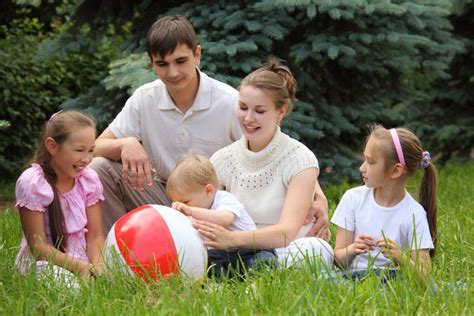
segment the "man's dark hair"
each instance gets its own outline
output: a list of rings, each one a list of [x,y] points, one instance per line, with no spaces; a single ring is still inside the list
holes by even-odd
[[[146,48],[150,59],[157,54],[162,58],[175,50],[178,45],[183,44],[187,45],[194,53],[197,46],[198,45],[194,28],[190,22],[186,17],[179,15],[173,15],[171,16],[164,16],[157,20],[150,28],[147,34],[146,41]]]

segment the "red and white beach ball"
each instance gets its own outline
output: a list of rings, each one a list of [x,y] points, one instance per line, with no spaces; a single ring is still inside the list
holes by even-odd
[[[207,266],[207,252],[199,233],[192,227],[190,219],[181,213],[171,208],[159,205],[144,205],[120,217],[110,230],[105,243],[104,259],[107,267],[120,265],[126,271],[147,281],[151,279],[157,280],[161,277],[175,275],[181,272],[195,279],[204,276]]]

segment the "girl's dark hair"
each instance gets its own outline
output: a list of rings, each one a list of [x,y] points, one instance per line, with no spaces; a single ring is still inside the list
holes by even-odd
[[[288,114],[292,111],[296,90],[296,80],[288,67],[283,65],[277,59],[270,59],[266,64],[252,72],[243,79],[239,86],[239,90],[245,86],[252,86],[263,90],[269,94],[274,102],[277,109],[283,108],[286,104],[287,108],[286,114]]]
[[[53,190],[54,196],[52,203],[48,207],[48,213],[51,237],[54,246],[58,249],[64,252],[67,246],[66,234],[63,214],[56,186],[57,175],[51,165],[51,156],[45,145],[45,140],[49,137],[53,138],[57,145],[60,146],[67,140],[71,132],[84,127],[93,127],[95,130],[95,124],[91,118],[79,112],[73,111],[63,111],[53,115],[49,121],[44,126],[41,140],[34,154],[34,162],[40,165],[43,171],[45,178],[48,182]]]
[[[428,222],[435,249],[430,250],[430,255],[434,257],[437,241],[437,204],[436,200],[437,192],[437,174],[435,166],[430,161],[424,169],[424,173],[419,188],[419,202],[424,208],[427,213]],[[420,141],[416,135],[407,129],[403,128],[395,128],[399,137],[405,161],[405,165],[408,176],[414,175],[421,166],[423,149]],[[376,124],[371,127],[371,132],[369,137],[373,137],[378,140],[382,141],[383,150],[386,164],[386,168],[400,162],[398,158],[396,150],[390,131],[382,126]]]

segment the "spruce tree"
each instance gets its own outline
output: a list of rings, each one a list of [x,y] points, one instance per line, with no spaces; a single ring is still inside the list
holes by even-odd
[[[272,56],[283,59],[295,74],[298,82],[297,101],[294,112],[283,124],[284,131],[303,142],[315,152],[319,159],[324,181],[358,178],[357,161],[354,151],[360,151],[368,123],[377,122],[390,126],[409,124],[406,108],[415,107],[432,93],[432,83],[449,79],[450,64],[455,55],[462,50],[462,41],[452,36],[452,26],[449,20],[451,1],[375,1],[275,0],[271,1],[254,1],[174,2],[166,2],[159,8],[147,1],[134,1],[133,35],[123,43],[124,53],[122,58],[110,64],[109,72],[100,85],[92,88],[88,93],[65,103],[66,107],[94,109],[103,128],[124,105],[123,99],[142,84],[155,78],[144,50],[144,38],[147,29],[154,19],[165,14],[181,14],[187,16],[196,28],[203,49],[202,70],[217,79],[236,86],[243,77]],[[427,83],[423,87],[416,79]]]

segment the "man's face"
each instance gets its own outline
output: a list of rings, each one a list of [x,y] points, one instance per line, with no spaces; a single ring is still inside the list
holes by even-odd
[[[177,93],[194,93],[198,84],[198,79],[196,69],[200,62],[201,52],[201,48],[198,44],[194,53],[186,44],[179,44],[173,52],[163,57],[157,54],[152,57],[152,66],[155,73],[165,84],[171,96]]]

